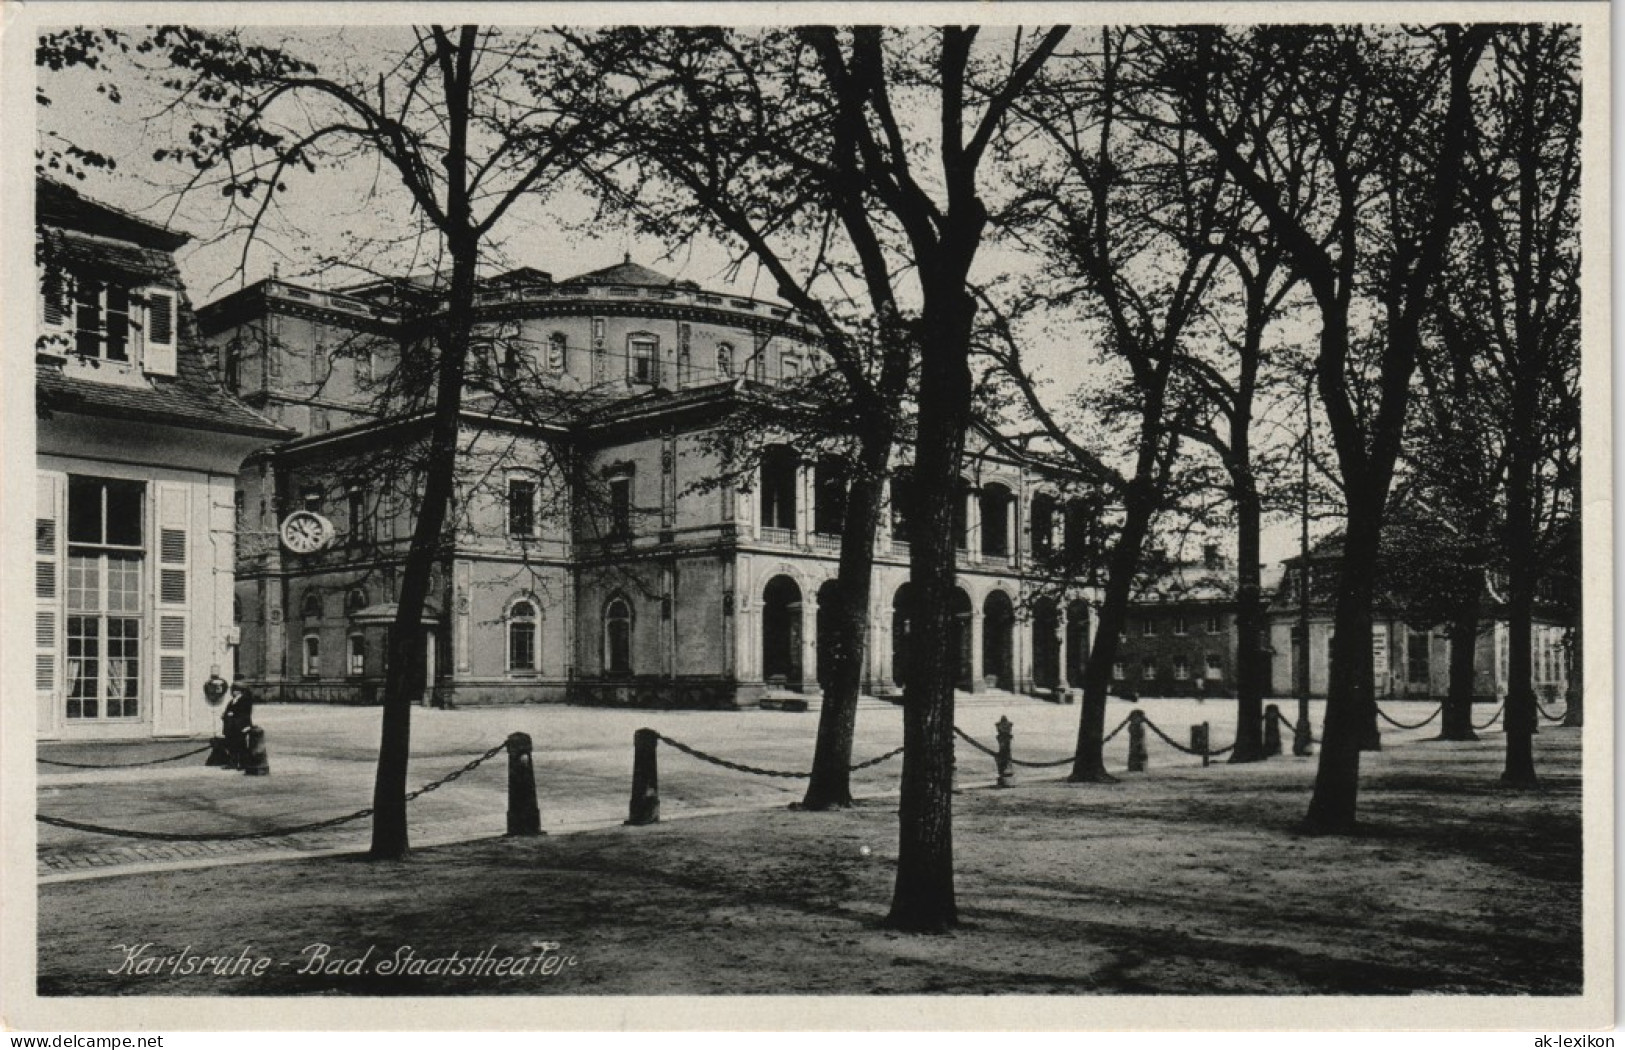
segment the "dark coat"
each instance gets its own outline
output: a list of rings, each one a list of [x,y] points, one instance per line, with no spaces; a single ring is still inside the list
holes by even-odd
[[[228,734],[239,732],[252,725],[254,699],[252,693],[245,688],[235,687],[227,703],[222,716],[223,727]]]

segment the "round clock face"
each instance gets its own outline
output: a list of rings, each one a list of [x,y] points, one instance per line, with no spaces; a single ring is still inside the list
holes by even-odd
[[[287,548],[296,553],[311,553],[327,545],[332,535],[332,527],[326,519],[316,513],[301,510],[293,513],[284,519],[281,528],[282,541]]]

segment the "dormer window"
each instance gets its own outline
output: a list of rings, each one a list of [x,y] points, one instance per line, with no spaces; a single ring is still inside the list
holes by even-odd
[[[94,278],[69,273],[53,265],[41,271],[39,352],[49,355],[139,365],[145,372],[174,376],[176,360],[177,294],[171,288],[141,287],[114,279]]]

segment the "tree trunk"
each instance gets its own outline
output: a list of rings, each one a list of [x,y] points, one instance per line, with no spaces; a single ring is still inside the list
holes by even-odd
[[[428,685],[422,620],[430,574],[438,553],[456,473],[462,378],[472,320],[475,256],[472,243],[462,253],[454,253],[452,290],[441,347],[435,414],[432,421],[423,492],[404,568],[397,614],[389,642],[389,659],[385,677],[379,759],[375,778],[373,830],[370,855],[377,860],[404,857],[409,847],[405,797],[409,760],[411,711]]]
[[[1536,553],[1533,491],[1537,440],[1534,430],[1534,411],[1529,391],[1519,390],[1515,394],[1508,438],[1510,450],[1507,480],[1506,555],[1508,570],[1508,687],[1504,715],[1506,751],[1502,781],[1512,785],[1533,786],[1537,781],[1533,760],[1533,737],[1536,727],[1536,699],[1533,683],[1533,611],[1539,561]]]
[[[1361,746],[1374,712],[1372,649],[1372,608],[1383,503],[1350,496],[1342,564],[1336,605],[1324,729],[1314,790],[1304,827],[1311,833],[1348,833],[1355,828]]]
[[[859,470],[850,487],[837,580],[838,613],[834,619],[836,631],[826,652],[829,660],[811,774],[801,808],[816,811],[852,806],[850,769],[858,701],[860,693],[869,622],[875,538],[879,520],[885,473],[891,450],[891,434],[866,438],[860,451]]]
[[[1115,783],[1118,779],[1106,771],[1103,755],[1104,720],[1111,677],[1125,621],[1133,582],[1151,515],[1151,500],[1132,489],[1126,500],[1124,523],[1109,559],[1107,583],[1098,614],[1098,624],[1084,672],[1083,697],[1075,756],[1068,782]]]
[[[1237,566],[1236,619],[1237,640],[1235,681],[1237,692],[1237,717],[1235,743],[1229,762],[1240,764],[1265,759],[1262,724],[1265,684],[1265,655],[1263,651],[1263,610],[1260,575],[1260,501],[1249,476],[1236,491],[1238,562]]]
[[[953,522],[955,501],[963,498],[959,477],[971,392],[968,351],[973,302],[965,295],[961,279],[934,304],[929,294],[922,319],[923,345],[932,349],[922,359],[911,523],[911,574],[919,629],[910,637],[916,648],[904,692],[904,753],[900,794],[898,871],[887,926],[913,932],[940,933],[957,926],[952,843],[952,787],[954,760],[954,692],[958,661],[949,651],[956,556]]]
[[[1442,706],[1439,740],[1470,741],[1478,739],[1472,723],[1476,678],[1475,662],[1480,620],[1480,571],[1475,568],[1468,571],[1468,579],[1450,626],[1451,639],[1448,695]]]

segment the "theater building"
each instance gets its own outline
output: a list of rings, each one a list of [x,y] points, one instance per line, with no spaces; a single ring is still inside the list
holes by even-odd
[[[803,453],[794,440],[763,432],[760,462],[745,476],[724,469],[715,433],[749,400],[816,374],[826,365],[813,333],[784,306],[682,283],[630,261],[561,282],[529,268],[484,281],[462,417],[457,500],[424,612],[435,701],[450,705],[552,701],[648,706],[723,707],[750,705],[771,692],[817,692],[846,511],[840,464]],[[328,290],[272,279],[203,307],[199,322],[236,394],[299,435],[254,456],[240,474],[237,491],[245,522],[237,567],[243,669],[267,699],[370,703],[377,696],[415,504],[414,450],[421,448],[429,417],[390,389],[391,377],[411,372],[419,322],[436,308],[432,284],[402,280]],[[1091,624],[1089,593],[1045,572],[1052,553],[1088,540],[1078,484],[990,433],[971,434],[957,531],[962,557],[955,607],[961,688],[1049,694],[1078,682]],[[875,695],[898,691],[910,627],[906,524],[893,514],[878,536],[864,688]],[[289,545],[282,526],[299,510],[331,523],[331,534],[305,551]]]
[[[234,556],[234,493],[239,469],[249,452],[292,435],[226,393],[200,343],[172,254],[188,237],[85,198],[71,188],[47,179],[36,184],[36,305],[37,456],[35,493],[36,685],[38,734],[43,740],[132,739],[205,735],[219,724],[201,689],[211,671],[232,674],[236,636],[232,615]]]

